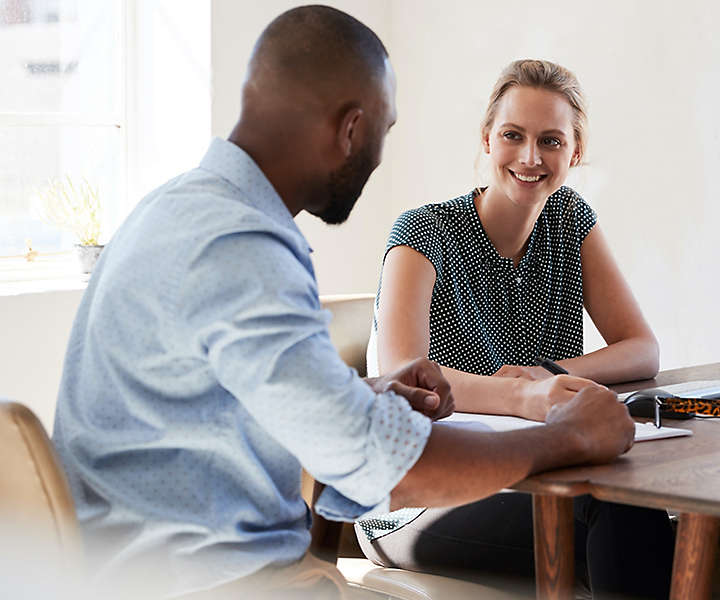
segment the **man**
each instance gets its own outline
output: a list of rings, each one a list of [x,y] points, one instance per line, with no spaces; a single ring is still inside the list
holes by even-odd
[[[228,141],[215,139],[199,167],[165,184],[141,202],[105,249],[80,307],[69,344],[57,411],[54,438],[67,470],[96,571],[102,577],[129,568],[155,577],[159,594],[180,594],[257,578],[275,568],[297,566],[308,548],[310,513],[300,496],[301,465],[326,486],[316,509],[327,517],[347,520],[392,507],[459,504],[482,498],[534,472],[566,464],[609,461],[632,446],[634,425],[613,394],[598,386],[586,389],[565,406],[550,411],[547,427],[497,434],[481,434],[431,426],[431,419],[453,411],[449,387],[434,364],[420,359],[392,376],[366,382],[340,361],[327,336],[327,314],[321,310],[308,245],[291,218],[304,209],[330,223],[344,222],[381,157],[385,135],[395,121],[395,78],[385,48],[372,31],[348,15],[324,6],[297,7],[277,17],[261,35],[253,52],[243,90],[242,114]]]

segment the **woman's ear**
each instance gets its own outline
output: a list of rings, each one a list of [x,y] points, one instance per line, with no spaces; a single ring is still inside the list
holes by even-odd
[[[570,162],[570,166],[573,167],[577,166],[580,162],[580,156],[578,153],[574,153],[572,157]]]
[[[353,148],[353,144],[357,143],[358,135],[358,126],[363,114],[363,110],[358,107],[353,107],[346,110],[341,119],[339,128],[337,133],[339,146],[345,158],[347,158],[352,154]]]
[[[482,143],[483,151],[487,154],[491,153],[490,152],[489,131],[483,131],[482,136]]]

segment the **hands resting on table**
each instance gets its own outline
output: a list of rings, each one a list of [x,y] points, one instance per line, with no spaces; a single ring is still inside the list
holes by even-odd
[[[627,451],[632,447],[634,435],[634,424],[624,405],[618,402],[616,394],[605,387],[589,380],[567,375],[554,376],[538,367],[524,367],[505,365],[495,376],[523,378],[531,382],[536,410],[536,420],[543,420],[561,436],[565,436],[578,453],[572,464],[606,462]],[[436,363],[425,358],[420,358],[391,373],[377,378],[367,378],[367,382],[375,391],[380,392],[391,390],[407,399],[413,408],[435,420],[448,416],[454,411],[454,402],[450,386]]]

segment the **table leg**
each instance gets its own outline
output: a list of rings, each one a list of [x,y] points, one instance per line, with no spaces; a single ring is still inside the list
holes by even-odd
[[[680,514],[674,558],[670,600],[685,600],[710,599],[714,563],[720,529],[720,518],[711,516],[691,513]]]
[[[533,494],[534,544],[537,599],[546,600],[564,600],[573,598],[574,578],[573,499],[551,495]]]

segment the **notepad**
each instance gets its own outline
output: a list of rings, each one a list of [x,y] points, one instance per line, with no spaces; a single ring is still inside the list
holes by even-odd
[[[693,435],[692,431],[688,429],[667,427],[663,426],[659,428],[655,427],[654,423],[650,422],[641,423],[635,422],[635,435],[634,440],[637,442],[674,437],[679,437]]]
[[[512,416],[491,415],[456,412],[450,416],[438,422],[460,428],[486,432],[495,431],[507,431],[537,426],[544,426],[543,422],[534,421]],[[668,427],[656,428],[653,423],[639,423],[635,422],[635,441],[637,442],[692,435],[692,430]]]

